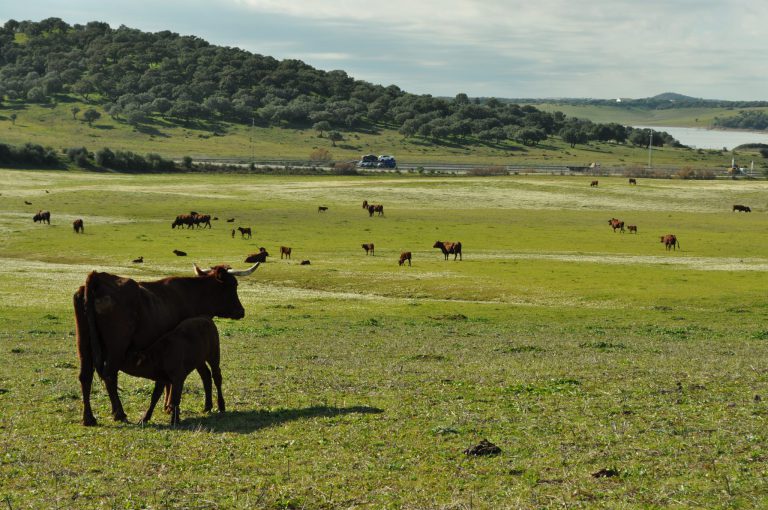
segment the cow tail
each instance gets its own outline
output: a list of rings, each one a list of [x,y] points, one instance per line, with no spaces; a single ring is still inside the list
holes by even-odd
[[[93,357],[93,361],[96,372],[103,380],[105,364],[101,339],[96,322],[95,300],[96,296],[94,291],[95,279],[95,272],[93,272],[86,278],[85,290],[84,307],[90,334],[90,344]]]

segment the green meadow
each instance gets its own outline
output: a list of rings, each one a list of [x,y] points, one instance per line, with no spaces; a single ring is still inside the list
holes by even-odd
[[[531,176],[463,177],[400,175],[362,177],[227,175],[156,175],[0,170],[0,507],[11,509],[66,508],[144,509],[527,508],[752,508],[768,506],[768,197],[764,181],[690,181],[607,178],[591,189],[588,178]],[[165,413],[156,412],[150,425],[135,425],[149,402],[152,382],[121,375],[121,397],[131,424],[111,421],[107,394],[97,380],[92,400],[98,427],[83,427],[71,296],[92,269],[145,280],[192,273],[192,263],[245,268],[244,257],[264,246],[272,257],[238,287],[247,315],[241,320],[215,319],[221,336],[226,414],[204,413],[200,377],[191,373],[183,390],[181,427],[170,427]],[[170,229],[175,215],[193,210],[218,217],[211,229]],[[432,246],[437,239],[463,242],[463,261],[447,260]],[[494,456],[472,456],[463,452],[486,438],[502,450]],[[638,227],[638,234],[613,232],[607,222],[614,216]],[[666,252],[659,235],[676,233],[681,249]],[[361,201],[385,204],[384,217],[369,217]],[[32,223],[38,209],[51,210],[51,226]],[[236,226],[252,227],[252,240],[230,234]],[[397,266],[399,253],[412,251],[413,266]],[[292,260],[279,259],[279,246],[292,246]],[[752,213],[732,213],[732,204],[750,205]],[[85,234],[71,230],[75,218],[84,219]],[[367,256],[360,244],[375,242],[375,256]]]

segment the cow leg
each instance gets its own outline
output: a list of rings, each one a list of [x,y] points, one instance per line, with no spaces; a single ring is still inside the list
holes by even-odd
[[[204,361],[197,369],[197,371],[201,378],[204,387],[205,399],[204,412],[210,412],[213,406],[212,401],[212,383],[211,372],[208,368]]]
[[[149,422],[152,416],[155,407],[159,399],[163,392],[165,386],[164,382],[156,381],[151,398],[150,405],[147,410],[139,421],[139,424],[145,424]]]
[[[82,424],[86,426],[96,426],[97,422],[93,414],[90,400],[94,371],[93,358],[90,345],[90,336],[85,313],[84,302],[84,288],[80,287],[74,295],[73,300],[75,310],[77,349],[80,362],[79,382],[80,382],[83,406]]]
[[[104,383],[110,399],[112,410],[112,416],[115,421],[127,422],[127,418],[118,395],[118,374],[117,370],[112,370],[109,362],[104,373]]]

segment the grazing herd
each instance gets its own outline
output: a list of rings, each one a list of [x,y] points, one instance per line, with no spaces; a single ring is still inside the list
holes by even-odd
[[[82,423],[87,426],[97,425],[90,400],[94,371],[103,380],[110,402],[113,420],[126,421],[126,416],[118,392],[118,375],[120,371],[155,382],[149,405],[139,423],[148,423],[161,396],[165,391],[165,407],[172,425],[179,424],[182,389],[187,376],[196,370],[202,379],[205,395],[204,411],[213,409],[213,383],[217,391],[217,407],[220,413],[225,411],[222,383],[219,335],[212,316],[239,320],[246,314],[237,294],[238,279],[252,274],[270,255],[262,246],[258,252],[248,255],[244,260],[252,266],[238,272],[223,264],[204,270],[194,265],[194,275],[142,282],[103,272],[92,271],[74,294],[77,351],[80,362],[79,378],[83,405]],[[177,215],[171,228],[211,228],[211,215],[193,212]],[[447,262],[452,254],[455,261],[463,259],[461,241],[438,241],[431,246],[440,250]],[[667,252],[681,247],[676,235],[668,234],[659,237]],[[384,205],[366,202],[362,205],[371,217],[376,213],[383,217]],[[401,251],[397,264],[412,266],[412,251]],[[50,212],[41,210],[33,217],[34,222],[50,224]],[[242,239],[252,238],[251,227],[238,227],[231,230],[232,238],[238,230]],[[625,222],[612,217],[608,222],[614,231],[625,232]],[[74,233],[84,233],[84,221],[80,217],[72,222]],[[280,245],[280,258],[290,260],[293,248]],[[367,256],[375,256],[374,242],[361,244]],[[733,205],[733,212],[752,212],[748,206]],[[628,232],[638,234],[637,225],[627,225]],[[184,251],[173,249],[176,256],[187,256]],[[327,212],[328,206],[318,206],[318,212]],[[310,265],[310,260],[303,260],[300,265]],[[143,256],[132,260],[142,264]]]

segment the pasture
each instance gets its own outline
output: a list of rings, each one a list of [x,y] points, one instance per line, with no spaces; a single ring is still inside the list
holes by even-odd
[[[577,177],[284,177],[232,175],[124,175],[0,170],[0,506],[10,508],[223,508],[752,508],[768,505],[768,195],[765,182],[647,180],[630,187],[625,179],[601,177],[598,188]],[[194,372],[187,380],[181,404],[181,427],[169,427],[168,416],[158,410],[148,426],[135,425],[149,403],[153,382],[120,375],[121,398],[132,424],[112,422],[103,385],[94,384],[93,406],[99,426],[83,428],[71,296],[93,268],[143,280],[191,273],[192,264],[247,266],[242,260],[261,246],[273,255],[238,287],[247,316],[241,320],[216,319],[221,341],[226,414],[203,414],[203,386]],[[209,229],[171,229],[174,217],[192,210],[218,217]],[[447,260],[433,245],[437,240],[463,242],[463,261]],[[502,449],[496,456],[469,456],[463,452],[485,438]],[[613,232],[607,221],[615,217],[638,227],[637,234]],[[682,249],[666,252],[658,236],[675,233]],[[384,204],[386,215],[369,217],[361,201]],[[31,221],[38,209],[51,210],[51,226]],[[230,234],[237,226],[252,228],[252,239]],[[402,251],[413,252],[412,266],[397,264]],[[732,213],[732,204],[750,205],[752,213]],[[280,260],[280,246],[292,246],[292,258]],[[84,234],[72,232],[75,218],[84,219]],[[360,244],[373,242],[376,255],[367,257]]]

